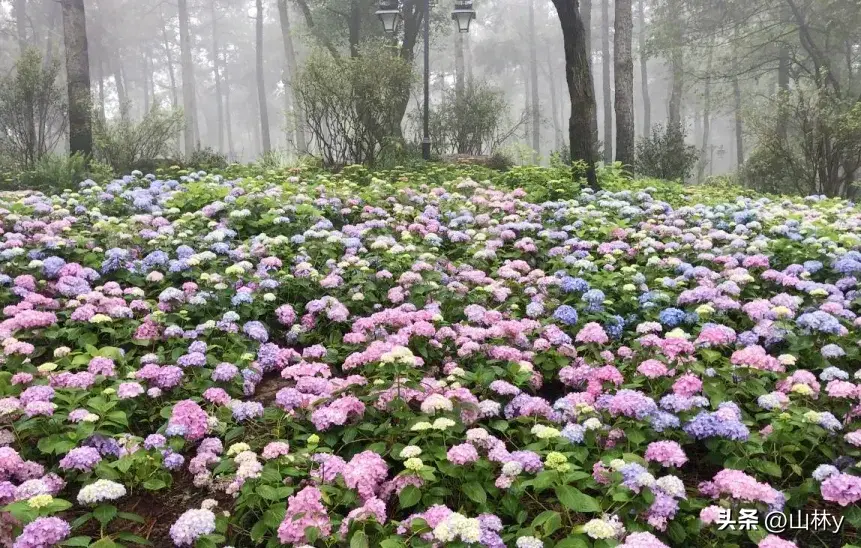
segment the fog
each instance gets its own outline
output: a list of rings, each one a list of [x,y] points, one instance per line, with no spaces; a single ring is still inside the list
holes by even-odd
[[[294,157],[297,153],[290,83],[314,48],[350,56],[351,46],[373,40],[403,41],[403,27],[395,37],[387,37],[375,13],[379,5],[373,0],[285,0],[284,18],[276,0],[262,0],[262,73],[256,72],[258,5],[254,0],[187,0],[142,2],[138,0],[85,0],[91,86],[95,110],[109,120],[124,116],[139,120],[153,105],[185,109],[190,138],[177,138],[179,149],[210,147],[236,161],[251,161],[269,148]],[[638,139],[648,132],[646,124],[664,123],[671,115],[673,71],[681,74],[679,117],[687,133],[686,141],[695,146],[706,163],[705,175],[732,172],[752,147],[739,131],[744,108],[755,108],[757,97],[774,93],[779,79],[776,55],[748,64],[726,40],[728,21],[736,21],[727,3],[713,9],[721,12],[712,26],[701,24],[710,3],[636,0],[633,5],[633,35],[635,131]],[[530,26],[530,0],[475,0],[477,17],[461,43],[450,15],[453,0],[440,0],[432,9],[430,68],[431,110],[457,82],[458,48],[463,48],[465,79],[482,82],[503,92],[509,110],[506,122],[512,131],[501,145],[527,159],[536,147],[539,161],[547,163],[552,153],[567,148],[569,105],[562,32],[554,4],[548,0],[533,0],[534,27]],[[0,5],[0,72],[8,74],[23,47],[35,47],[48,59],[62,57],[63,33],[60,1],[52,0],[4,0]],[[599,142],[613,144],[613,83],[614,9],[611,0],[596,0],[580,4],[581,18],[588,27]],[[417,78],[402,125],[405,137],[419,135],[415,122],[421,107],[422,42],[420,37],[407,53]],[[181,46],[180,13],[184,10],[188,16],[190,52],[184,63]],[[674,66],[671,52],[684,47],[684,62]],[[532,90],[537,90],[538,126],[534,127]],[[296,56],[292,64],[287,58],[285,42],[288,38]],[[712,69],[707,63],[706,44],[714,52]],[[190,97],[184,97],[184,80],[191,82]],[[684,16],[671,13],[684,4]],[[672,37],[675,26],[685,30]],[[748,43],[749,54],[757,48]]]

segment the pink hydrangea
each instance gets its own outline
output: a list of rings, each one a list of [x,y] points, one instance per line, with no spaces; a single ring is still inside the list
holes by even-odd
[[[261,454],[262,458],[269,460],[285,455],[289,454],[289,445],[287,442],[275,441],[267,444],[264,448]]]
[[[342,473],[345,484],[351,488],[357,489],[362,500],[367,500],[375,496],[381,484],[386,480],[388,473],[388,466],[380,455],[372,451],[365,451],[356,455],[344,466]]]
[[[675,382],[672,388],[675,395],[686,397],[690,397],[699,392],[702,388],[702,381],[693,374],[687,373],[678,378]]]
[[[167,431],[169,435],[180,435],[190,441],[194,441],[203,438],[207,430],[208,417],[206,413],[198,404],[191,400],[183,400],[174,404],[171,417],[169,420]]]
[[[315,410],[311,416],[311,421],[318,430],[324,431],[334,425],[340,426],[346,423],[349,418],[363,415],[365,410],[365,405],[354,396],[343,396],[330,404]]]
[[[664,363],[654,359],[644,360],[637,368],[637,371],[646,377],[652,379],[664,376],[668,373],[668,369]]]
[[[647,448],[645,454],[645,460],[658,462],[665,467],[672,466],[681,467],[688,459],[684,451],[678,443],[674,441],[659,441],[650,443]]]
[[[833,474],[821,483],[821,493],[824,500],[835,502],[842,506],[846,506],[861,501],[861,477],[850,475],[845,473]]]
[[[725,513],[726,510],[718,506],[714,505],[710,505],[700,511],[699,518],[704,524],[709,525],[715,523],[721,519],[721,515]]]
[[[319,532],[321,536],[328,536],[331,532],[331,523],[325,508],[322,503],[322,494],[316,487],[307,486],[295,495],[288,498],[288,505],[285,516],[277,531],[278,539],[285,544],[302,544],[310,541],[304,536],[306,528],[315,527]]]
[[[639,532],[629,534],[618,548],[669,548],[669,546],[650,533],[646,532]]]
[[[608,336],[601,325],[595,322],[589,322],[578,332],[575,338],[575,342],[606,344],[609,340]]]
[[[732,498],[750,502],[761,502],[771,505],[782,505],[785,499],[784,495],[766,483],[760,483],[754,478],[739,470],[725,469],[717,473],[711,482],[702,482],[699,487],[700,491],[707,496],[718,497],[722,494],[729,494]],[[861,496],[861,478],[859,478],[859,496]]]
[[[447,456],[448,461],[456,465],[462,465],[475,462],[477,461],[479,456],[474,446],[468,443],[456,445],[448,449]]]
[[[758,548],[798,548],[796,543],[791,541],[785,540],[773,534],[770,534],[765,537],[757,544]]]
[[[378,498],[374,497],[365,501],[362,506],[351,510],[344,520],[342,521],[339,529],[339,533],[342,538],[345,538],[349,530],[350,524],[354,521],[366,521],[371,518],[375,519],[377,523],[384,524],[386,520],[386,506],[384,501]]]

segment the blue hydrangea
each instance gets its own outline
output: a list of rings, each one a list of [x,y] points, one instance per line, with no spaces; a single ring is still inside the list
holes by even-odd
[[[686,318],[686,313],[683,311],[673,307],[662,310],[659,314],[659,322],[668,327],[673,328],[682,324]]]
[[[561,433],[561,436],[570,442],[576,444],[582,443],[584,439],[585,428],[578,424],[570,423],[565,426]]]
[[[568,276],[564,276],[561,281],[561,288],[565,293],[578,292],[584,292],[589,290],[589,284],[585,279]]]
[[[560,305],[554,312],[553,317],[564,324],[569,326],[577,324],[578,319],[578,314],[575,308],[568,305]]]

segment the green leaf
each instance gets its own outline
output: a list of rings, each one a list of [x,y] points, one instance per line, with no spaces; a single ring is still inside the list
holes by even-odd
[[[45,511],[52,513],[58,513],[66,510],[72,507],[72,503],[63,499],[57,499],[53,500],[50,504],[45,507]]]
[[[114,505],[104,504],[97,507],[93,512],[93,514],[98,521],[104,526],[106,525],[117,516],[117,509]]]
[[[488,498],[483,487],[477,482],[469,482],[462,485],[462,490],[467,497],[479,504],[484,504]]]
[[[401,539],[393,537],[394,538],[389,538],[384,540],[380,542],[380,548],[403,548],[406,546]]]
[[[144,518],[134,513],[126,512],[118,512],[117,516],[128,521],[139,523],[145,523]]]
[[[364,531],[360,531],[355,532],[350,541],[350,548],[368,548],[369,545],[367,536]]]
[[[121,540],[134,543],[140,545],[151,545],[152,543],[146,539],[137,535],[131,533],[125,532],[121,532],[117,534],[117,538]]]
[[[555,544],[555,548],[589,548],[589,543],[585,539],[580,536],[570,536],[566,538]]]
[[[69,539],[65,541],[61,544],[62,546],[79,547],[88,547],[90,544],[91,537],[85,536],[77,536]]]
[[[400,508],[408,508],[418,503],[421,498],[421,491],[416,487],[412,485],[408,485],[399,493]]]
[[[755,468],[764,473],[778,478],[782,477],[782,472],[781,468],[777,463],[768,461],[760,461],[756,460],[758,461],[753,461]]]
[[[313,545],[319,537],[321,531],[316,527],[310,526],[305,528],[304,532],[306,540]]]
[[[601,506],[597,499],[583,493],[572,486],[563,485],[555,487],[555,492],[559,501],[567,508],[571,511],[588,513],[601,511]]]
[[[844,514],[847,522],[857,529],[861,529],[861,507],[854,506],[847,510]]]
[[[267,485],[260,485],[254,491],[263,498],[267,500],[274,501],[282,500],[281,492],[275,488],[271,486]]]
[[[166,487],[166,483],[162,480],[153,478],[143,482],[143,487],[148,490],[153,490],[151,491],[159,490]]]
[[[286,513],[286,505],[282,504],[276,504],[269,507],[263,515],[263,519],[269,528],[273,529],[277,529],[280,524],[283,520]]]
[[[638,445],[645,441],[645,436],[641,430],[634,428],[630,428],[625,430],[625,436],[630,443],[634,445]]]
[[[103,538],[98,541],[90,545],[90,548],[118,548],[118,545],[114,541],[109,538]]]
[[[269,528],[268,527],[264,520],[260,520],[251,528],[250,533],[251,540],[257,543],[262,540]]]

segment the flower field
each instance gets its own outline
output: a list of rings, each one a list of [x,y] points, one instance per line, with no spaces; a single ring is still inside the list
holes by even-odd
[[[60,546],[324,546],[377,547],[468,546],[536,548],[703,546],[841,546],[859,542],[861,489],[861,350],[861,211],[845,201],[764,197],[692,199],[660,184],[627,191],[574,191],[552,202],[538,199],[547,185],[494,184],[447,171],[371,175],[253,172],[247,167],[243,177],[193,173],[172,178],[137,173],[98,188],[91,180],[60,196],[8,195],[0,199],[0,298],[2,302],[0,392],[0,545],[21,548]],[[767,531],[763,524],[768,513],[833,516],[828,526]],[[726,526],[756,510],[758,527]]]

